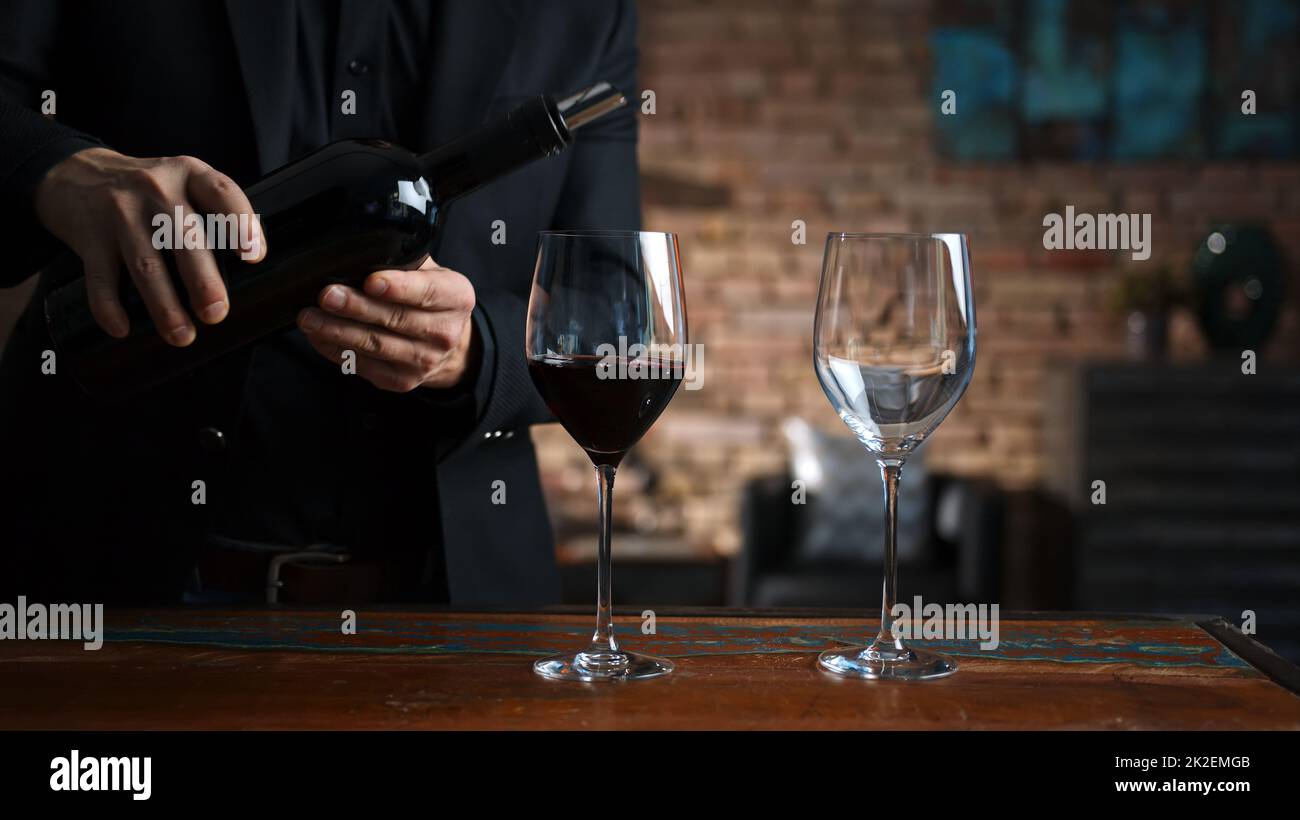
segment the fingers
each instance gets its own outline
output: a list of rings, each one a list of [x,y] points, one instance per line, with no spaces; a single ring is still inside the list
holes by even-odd
[[[319,308],[308,308],[299,314],[298,325],[318,352],[334,361],[341,361],[344,351],[353,351],[357,358],[357,372],[382,389],[406,391],[421,385],[436,387],[452,386],[463,377],[473,343],[472,323],[469,317],[474,305],[474,289],[469,280],[455,271],[440,267],[426,256],[417,269],[379,271],[366,279],[364,291],[338,284],[327,286],[318,297]],[[370,363],[366,369],[361,367],[362,359]]]
[[[397,334],[427,341],[439,347],[449,348],[457,342],[464,314],[446,311],[432,311],[374,298],[343,285],[331,285],[321,292],[318,303],[323,310],[334,316],[380,327]]]
[[[465,276],[450,269],[439,267],[429,259],[427,266],[414,270],[385,270],[371,274],[364,283],[364,292],[373,297],[426,310],[470,311],[474,308],[475,298],[473,286]]]
[[[198,247],[179,249],[174,254],[178,271],[188,293],[193,314],[207,324],[214,324],[224,319],[228,312],[229,304],[226,288],[214,255],[207,247],[206,242],[200,242]],[[185,203],[181,208],[187,222],[194,211]]]
[[[400,364],[379,359],[355,351],[356,374],[360,376],[381,389],[393,392],[409,392],[422,385],[423,377],[416,369]],[[307,333],[306,337],[314,349],[325,358],[338,364],[342,364],[344,352],[350,349],[343,345],[328,341],[317,335]]]
[[[123,213],[124,221],[118,232],[119,249],[132,279],[160,335],[171,345],[183,347],[191,343],[195,336],[195,327],[181,305],[160,252],[154,249],[150,239],[151,233],[140,219]]]
[[[436,370],[445,352],[426,342],[397,334],[376,326],[330,316],[317,309],[309,308],[299,314],[298,325],[310,339],[317,339],[345,350],[352,350],[378,360],[405,365],[426,373]]]
[[[129,320],[120,300],[119,287],[120,260],[116,244],[110,248],[83,256],[87,297],[90,310],[97,323],[109,335],[119,339],[126,336],[129,331]]]
[[[179,161],[188,163],[187,194],[199,210],[210,213],[246,216],[247,222],[241,222],[238,229],[240,257],[251,263],[261,261],[266,252],[265,239],[251,203],[242,189],[230,178],[198,160],[190,157],[180,157]]]

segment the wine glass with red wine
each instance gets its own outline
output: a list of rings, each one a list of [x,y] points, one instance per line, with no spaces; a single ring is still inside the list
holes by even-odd
[[[683,379],[686,359],[687,324],[677,238],[674,234],[631,231],[566,231],[541,233],[526,328],[526,354],[532,382],[563,427],[585,451],[595,467],[598,485],[599,545],[596,627],[590,645],[582,651],[542,659],[533,664],[536,672],[550,678],[587,681],[649,678],[670,673],[674,665],[667,660],[622,650],[614,634],[611,612],[611,551],[612,491],[617,465],[665,409]]]
[[[957,669],[953,659],[907,645],[895,627],[897,485],[905,460],[937,428],[964,393],[974,370],[976,329],[970,263],[964,234],[869,234],[833,233],[827,238],[814,329],[814,365],[823,390],[841,418],[880,467],[884,490],[884,579],[879,633],[869,646],[824,651],[819,658],[820,668],[845,676],[909,680],[943,677]],[[921,613],[912,613],[913,633]]]

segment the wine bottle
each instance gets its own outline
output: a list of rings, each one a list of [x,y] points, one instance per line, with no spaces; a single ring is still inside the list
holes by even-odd
[[[57,284],[45,298],[45,318],[60,364],[90,396],[120,400],[182,375],[222,355],[292,325],[299,310],[314,303],[319,292],[331,282],[358,286],[370,272],[414,264],[433,248],[450,202],[535,160],[558,153],[573,142],[573,131],[625,104],[623,95],[605,82],[558,102],[541,94],[473,132],[420,156],[386,141],[350,139],[331,143],[274,171],[245,190],[267,238],[267,255],[255,265],[238,259],[238,251],[213,251],[229,294],[229,315],[216,325],[197,324],[197,337],[187,347],[175,347],[162,340],[129,276],[123,272],[121,298],[131,324],[127,337],[114,339],[97,325],[90,311],[81,260],[69,251],[45,270]],[[186,290],[172,268],[173,285],[182,298]]]

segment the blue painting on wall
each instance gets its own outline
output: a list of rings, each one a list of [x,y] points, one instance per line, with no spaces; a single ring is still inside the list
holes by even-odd
[[[938,5],[930,40],[933,70],[930,88],[938,101],[947,89],[956,92],[956,113],[935,118],[940,153],[957,160],[1002,160],[1044,158],[1079,160],[1226,157],[1296,158],[1300,112],[1300,83],[1297,79],[1298,4],[1293,0],[1126,0],[1105,4],[1075,0],[959,0]],[[1255,93],[1255,114],[1243,113],[1243,90]]]
[[[1111,156],[1118,159],[1149,159],[1167,157],[1194,157],[1204,155],[1204,139],[1200,121],[1201,104],[1206,90],[1207,36],[1203,3],[1182,3],[1177,6],[1157,4],[1126,4],[1119,11],[1114,35],[1113,100]]]
[[[935,31],[931,40],[933,47],[946,55],[944,60],[937,62],[934,80],[938,89],[960,88],[959,110],[964,115],[959,127],[939,130],[946,154],[959,159],[1014,159],[1016,155],[1018,119],[1017,96],[1020,83],[1018,62],[1003,38],[992,32],[969,29],[952,28]]]
[[[1214,94],[1223,110],[1239,110],[1243,104],[1242,95],[1245,90],[1254,92],[1257,112],[1251,116],[1228,116],[1216,118],[1214,153],[1227,157],[1251,156],[1275,158],[1295,158],[1300,137],[1300,75],[1296,55],[1300,40],[1300,2],[1278,0],[1245,0],[1237,5],[1237,12],[1223,20],[1219,38],[1223,41],[1221,50],[1225,55],[1223,71],[1216,70]]]

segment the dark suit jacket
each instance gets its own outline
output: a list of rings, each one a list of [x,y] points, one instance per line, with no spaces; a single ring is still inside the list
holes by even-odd
[[[467,416],[450,414],[435,399],[381,392],[356,378],[339,394],[337,434],[321,444],[321,458],[347,458],[372,492],[336,502],[369,509],[357,529],[367,548],[421,555],[440,526],[451,601],[524,604],[554,600],[559,592],[551,536],[527,426],[551,420],[525,372],[523,329],[537,230],[564,227],[639,227],[635,115],[630,110],[579,133],[578,144],[557,158],[541,161],[454,204],[436,258],[468,276],[476,287],[475,320],[486,343],[476,402]],[[287,161],[293,68],[281,44],[294,23],[290,4],[245,0],[197,4],[158,0],[97,4],[33,1],[0,4],[0,247],[7,248],[0,285],[13,286],[40,269],[57,247],[31,214],[30,188],[50,166],[93,139],[135,156],[193,154],[245,184]],[[42,280],[0,363],[0,593],[59,596],[57,600],[175,601],[189,576],[195,551],[229,491],[222,474],[238,450],[246,384],[259,377],[255,350],[231,355],[155,395],[122,408],[88,402],[65,378],[40,374],[41,352],[51,347],[39,308],[48,283]],[[519,0],[458,0],[441,5],[427,93],[421,100],[421,149],[451,139],[532,94],[567,93],[605,78],[635,98],[635,25],[633,3],[603,0],[542,4]],[[359,14],[358,0],[341,0],[338,56],[345,61],[373,15]],[[36,114],[45,88],[57,92],[56,121]],[[279,412],[311,414],[321,410],[287,396]],[[208,505],[192,505],[192,481],[207,481]],[[507,243],[491,243],[491,224],[500,218],[507,224]],[[493,481],[506,481],[507,504],[492,504]],[[304,463],[300,488],[309,487],[316,468]]]

